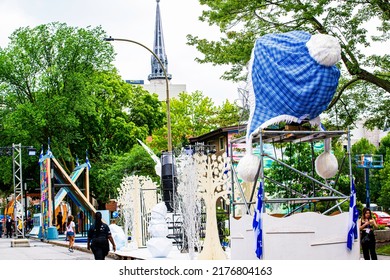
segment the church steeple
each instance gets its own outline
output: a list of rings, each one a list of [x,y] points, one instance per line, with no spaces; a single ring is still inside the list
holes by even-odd
[[[169,80],[172,78],[172,74],[168,74],[168,63],[167,56],[165,52],[164,38],[163,35],[162,24],[159,4],[160,0],[156,0],[157,3],[156,12],[155,30],[154,37],[154,43],[153,50],[164,66],[167,73],[167,77]],[[149,81],[154,80],[161,79],[165,79],[164,71],[156,58],[152,55],[151,62],[151,74],[149,74],[148,79]]]

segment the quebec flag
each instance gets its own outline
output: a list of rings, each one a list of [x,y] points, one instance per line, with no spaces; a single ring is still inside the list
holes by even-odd
[[[52,150],[51,152],[50,145],[50,137],[48,140],[48,149],[46,155],[51,158],[52,156],[53,158]]]
[[[39,162],[38,160],[39,165],[41,165],[44,153],[43,155],[43,146],[42,144],[41,151],[39,157]]]
[[[263,184],[261,181],[257,196],[257,202],[253,220],[253,229],[255,236],[255,250],[257,258],[261,259],[263,251],[262,236],[262,223],[261,219],[263,210]]]
[[[88,157],[88,151],[86,151],[86,163],[89,171],[91,168],[91,164]]]
[[[43,146],[42,144],[41,151],[39,157],[39,159],[40,161],[43,157]]]
[[[357,227],[357,222],[359,214],[356,205],[356,192],[354,182],[354,180],[352,180],[351,189],[350,199],[349,216],[348,232],[347,243],[347,248],[352,251],[352,247],[354,240],[356,240],[358,236]]]

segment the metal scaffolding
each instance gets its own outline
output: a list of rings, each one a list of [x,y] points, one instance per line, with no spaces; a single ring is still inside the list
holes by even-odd
[[[13,144],[12,147],[13,169],[13,174],[14,196],[14,209],[13,213],[14,215],[15,229],[15,233],[17,238],[25,238],[24,215],[24,208],[27,205],[23,205],[23,191],[22,164],[22,160],[21,155],[22,147],[20,143],[18,144]]]
[[[349,195],[345,195],[335,188],[340,175],[340,171],[344,164],[350,165],[348,166],[350,182],[352,182],[351,155],[350,138],[349,131],[335,131],[277,130],[262,130],[253,137],[253,143],[258,145],[260,152],[260,163],[255,180],[252,184],[250,196],[245,196],[243,188],[233,165],[232,168],[232,213],[235,217],[235,211],[237,207],[244,207],[244,213],[251,214],[251,206],[256,203],[255,191],[262,181],[265,192],[267,191],[267,183],[271,183],[280,187],[290,193],[290,197],[275,197],[269,198],[265,197],[264,204],[281,203],[286,203],[300,205],[291,212],[286,215],[289,215],[300,210],[310,203],[314,204],[321,201],[327,201],[333,204],[329,207],[321,214],[328,214],[334,211],[338,211],[342,212],[340,205],[349,200]],[[348,142],[347,149],[342,160],[342,162],[339,166],[339,171],[333,182],[324,179],[323,181],[314,177],[315,170],[299,170],[290,165],[283,160],[264,151],[264,144],[291,143],[312,143],[331,138],[336,138],[344,136]],[[311,182],[312,189],[307,193],[301,193],[293,189],[285,182],[278,181],[266,175],[264,171],[264,167],[265,159],[269,159],[283,168],[288,169],[291,173],[295,173]],[[246,137],[237,138],[232,140],[230,146],[230,154],[232,158],[231,162],[233,162],[234,144],[242,144],[246,143]],[[312,157],[315,153],[312,149]]]

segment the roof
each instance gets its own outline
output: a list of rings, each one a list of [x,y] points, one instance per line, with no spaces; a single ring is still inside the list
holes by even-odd
[[[190,143],[200,142],[223,135],[224,135],[227,133],[238,133],[246,130],[246,125],[233,125],[235,126],[230,126],[219,128],[208,133],[195,137],[190,137],[189,139]]]

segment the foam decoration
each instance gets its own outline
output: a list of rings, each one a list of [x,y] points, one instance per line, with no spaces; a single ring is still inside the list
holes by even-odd
[[[312,35],[303,31],[293,31],[285,33],[265,35],[256,40],[249,63],[247,87],[249,94],[250,115],[247,126],[246,140],[247,144],[247,153],[251,158],[251,153],[252,137],[261,130],[271,125],[281,122],[289,123],[293,122],[300,123],[304,120],[309,122],[313,125],[320,125],[319,115],[325,110],[332,99],[337,88],[340,75],[339,69],[334,65],[340,58],[341,49],[337,40],[329,35],[318,34]],[[246,167],[249,161],[246,154],[239,162],[238,170],[245,170],[245,175],[238,173],[239,177],[255,178],[257,167],[249,171],[240,166],[241,160]]]
[[[250,141],[247,145],[246,152],[243,158],[241,158],[237,167],[237,172],[239,176],[243,181],[248,182],[254,182],[256,177],[259,166],[261,162],[259,157],[253,154],[252,146],[252,142]]]
[[[341,47],[336,38],[332,36],[324,34],[316,34],[311,36],[310,40],[306,43],[310,56],[314,58],[319,64],[326,66],[332,66],[336,64],[341,58]]]
[[[333,177],[337,174],[338,170],[338,163],[337,159],[331,152],[330,143],[331,139],[325,139],[324,144],[325,142],[325,147],[324,152],[317,157],[315,161],[315,169],[317,174],[324,179],[328,179]]]

